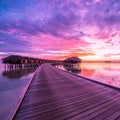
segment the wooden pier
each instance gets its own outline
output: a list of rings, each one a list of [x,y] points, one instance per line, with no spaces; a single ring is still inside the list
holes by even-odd
[[[76,76],[59,69],[47,64],[42,64],[37,70],[26,93],[22,102],[13,119],[16,120],[105,120],[119,120],[120,118],[120,93],[119,89],[114,89],[111,87],[105,86],[101,84],[85,79],[86,78]]]

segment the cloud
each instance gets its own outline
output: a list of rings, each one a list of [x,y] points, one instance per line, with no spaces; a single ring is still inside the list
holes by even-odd
[[[27,0],[23,1],[19,0],[13,0],[12,2],[8,0],[4,1],[2,0],[0,3],[0,17],[1,15],[0,22],[0,52],[7,52],[5,53],[13,52],[21,54],[24,53],[32,55],[36,55],[41,54],[45,57],[55,55],[67,56],[73,55],[72,52],[76,55],[82,56],[83,55],[95,55],[101,53],[101,50],[105,54],[112,52],[112,48],[118,51],[120,42],[119,39],[120,23],[119,25],[120,17],[120,10],[119,6],[120,2],[117,0]],[[80,50],[84,53],[80,53],[79,49]]]

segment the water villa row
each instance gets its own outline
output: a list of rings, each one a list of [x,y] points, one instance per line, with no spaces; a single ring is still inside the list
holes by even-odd
[[[7,57],[2,59],[2,61],[5,65],[5,68],[9,68],[14,69],[15,67],[15,69],[19,68],[30,67],[35,67],[40,65],[44,63],[50,63],[59,64],[63,61],[53,60],[48,60],[35,58],[27,57],[25,57],[17,55],[11,55]]]
[[[82,61],[78,58],[76,57],[69,58],[64,60],[65,61],[55,60],[50,60],[42,59],[27,57],[25,57],[17,55],[11,55],[7,57],[2,59],[2,61],[5,65],[5,68],[12,69],[16,69],[28,67],[37,67],[42,64],[47,63],[49,63],[53,65],[59,65],[61,64],[68,65],[80,62]]]

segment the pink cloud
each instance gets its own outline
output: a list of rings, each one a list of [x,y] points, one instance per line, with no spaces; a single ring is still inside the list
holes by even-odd
[[[60,58],[59,59],[64,57],[67,56],[73,55],[73,57],[75,53],[75,55],[79,55],[81,54],[83,55],[83,51],[85,50],[79,49],[84,47],[84,49],[85,49],[88,43],[82,40],[70,39],[71,40],[64,39],[50,35],[51,34],[40,34],[42,33],[39,34],[35,36],[34,35],[28,36],[20,36],[20,38],[26,40],[28,43],[29,41],[30,48],[28,49],[34,53],[34,56],[39,57],[47,58],[51,59],[58,58],[56,59]],[[81,51],[82,53],[78,53]],[[71,54],[72,53],[74,54]]]
[[[95,37],[98,39],[109,39],[110,35],[110,33],[106,32],[102,32],[94,35],[96,36]]]
[[[80,43],[82,47],[82,44],[85,44],[85,42],[78,40],[73,39],[69,40],[64,39],[60,38],[50,35],[42,34],[40,34],[36,36],[29,36],[29,38],[28,38],[31,45],[31,48],[34,49],[40,49],[42,45],[42,49],[47,49],[45,50],[49,49],[54,50],[54,49],[61,50],[68,50],[68,51],[72,49],[73,48],[75,48],[79,46]]]
[[[97,3],[103,1],[101,0],[94,0],[94,3]]]

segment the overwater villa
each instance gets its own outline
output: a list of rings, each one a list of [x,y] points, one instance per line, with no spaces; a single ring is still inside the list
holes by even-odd
[[[48,60],[35,58],[27,57],[16,55],[11,55],[7,57],[2,59],[2,61],[5,65],[6,66],[10,68],[13,68],[15,65],[15,68],[20,67],[24,67],[39,66],[40,64],[47,63],[56,63],[61,62],[63,61],[53,60]]]

